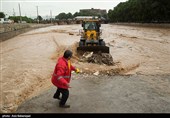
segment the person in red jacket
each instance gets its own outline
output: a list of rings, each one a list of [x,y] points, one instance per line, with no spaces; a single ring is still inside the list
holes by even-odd
[[[79,73],[79,69],[74,67],[73,65],[72,67],[70,60],[72,56],[72,51],[68,50],[67,49],[64,53],[63,57],[61,57],[59,58],[54,70],[54,72],[52,76],[52,79],[51,80],[53,84],[57,87],[56,93],[54,94],[53,98],[61,100],[59,103],[59,107],[66,108],[70,108],[70,105],[67,105],[65,104],[69,96],[69,92],[68,88],[70,88],[70,85],[69,85],[71,77],[71,71],[76,71],[74,72]],[[62,95],[61,99],[60,97],[60,92]]]

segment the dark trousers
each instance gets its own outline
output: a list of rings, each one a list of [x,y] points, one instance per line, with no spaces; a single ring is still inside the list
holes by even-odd
[[[61,105],[65,105],[66,102],[69,96],[69,90],[68,89],[58,88],[57,87],[56,93],[54,95],[55,97],[59,97],[61,92],[62,95],[61,100],[59,104]]]

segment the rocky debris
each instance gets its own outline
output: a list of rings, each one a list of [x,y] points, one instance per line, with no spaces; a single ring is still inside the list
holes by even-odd
[[[99,76],[99,71],[94,72],[96,73],[92,73],[97,76],[98,74]]]
[[[114,65],[113,59],[111,55],[107,53],[98,52],[98,53],[89,52],[85,52],[81,58],[80,57],[80,61],[85,62],[92,63],[101,64],[99,65],[103,64],[110,65],[108,66]]]
[[[89,52],[91,53],[87,52],[83,54],[83,58],[84,57],[87,59],[91,57],[92,57],[93,53],[94,52]]]
[[[69,32],[69,35],[75,35],[73,33]]]

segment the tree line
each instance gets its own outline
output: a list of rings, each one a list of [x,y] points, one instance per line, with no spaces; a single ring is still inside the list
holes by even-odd
[[[26,16],[21,16],[22,21],[26,21],[28,23],[33,23],[35,21],[33,19],[29,18]],[[15,22],[19,22],[20,20],[20,16],[9,16],[9,18],[7,19],[13,20]]]
[[[73,14],[69,12],[70,13],[63,13],[65,12],[60,13],[54,17],[56,18],[54,19],[62,20],[66,20],[75,18],[77,16],[98,16],[99,18],[102,17],[107,18],[107,14],[103,15],[98,14],[90,12],[91,11],[79,11],[81,12],[76,12]],[[30,18],[26,17],[28,16],[21,16],[21,18],[22,20],[27,22],[28,23],[34,23],[32,22],[37,21],[37,18],[34,19]],[[12,20],[14,20],[14,22],[16,22],[20,21],[20,16],[9,16],[8,18]],[[0,12],[0,18],[5,18],[5,14],[2,12]],[[45,20],[39,15],[38,17],[39,21]]]
[[[64,19],[72,19],[76,17],[77,16],[94,16],[103,17],[107,19],[108,17],[110,22],[129,22],[148,23],[170,23],[170,0],[127,0],[129,1],[119,3],[118,5],[111,10],[111,8],[108,12],[108,14],[106,14],[103,16],[101,16],[98,14],[87,11],[85,11],[75,12],[74,14],[62,12],[55,16],[55,19],[63,20]],[[25,21],[30,22],[32,22],[36,20],[38,18],[34,19],[34,20],[25,16],[24,18],[22,15],[22,19],[25,19]],[[19,16],[10,16],[9,18],[15,21],[19,21]],[[6,15],[2,12],[0,12],[0,18],[4,18],[5,16]],[[44,19],[40,16],[38,16],[40,21]]]
[[[70,12],[66,14],[66,13],[63,12],[59,14],[54,18],[57,19],[62,20],[65,19],[72,19],[78,16],[96,16],[100,17],[98,18],[103,17],[107,19],[107,14],[102,15],[98,14],[88,11],[79,11],[81,12],[76,12],[73,14],[70,13]]]
[[[109,18],[111,22],[131,22],[148,23],[161,23],[170,22],[170,0],[127,0],[129,1],[119,3],[116,7],[113,8],[113,10],[109,10],[108,15]]]

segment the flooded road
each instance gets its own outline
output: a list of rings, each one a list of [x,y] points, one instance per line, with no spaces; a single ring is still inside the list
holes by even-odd
[[[20,35],[8,40],[1,42],[1,72],[0,70],[1,78],[1,95],[0,104],[1,112],[15,112],[20,104],[26,100],[41,93],[42,91],[47,90],[52,86],[50,79],[56,63],[57,58],[63,55],[63,51],[66,49],[72,49],[74,53],[72,61],[75,66],[79,67],[82,73],[92,74],[99,70],[99,75],[112,75],[115,71],[122,75],[133,75],[137,74],[144,75],[170,75],[170,65],[169,61],[170,57],[170,29],[139,27],[125,26],[109,24],[102,24],[101,28],[102,30],[102,37],[105,41],[106,45],[110,47],[110,52],[113,58],[113,60],[116,64],[113,66],[99,65],[95,64],[83,63],[78,61],[78,56],[76,53],[76,45],[80,38],[79,29],[82,29],[80,25],[67,25],[53,26],[34,30]],[[163,85],[162,83],[162,88],[166,88],[167,92],[167,84]]]

